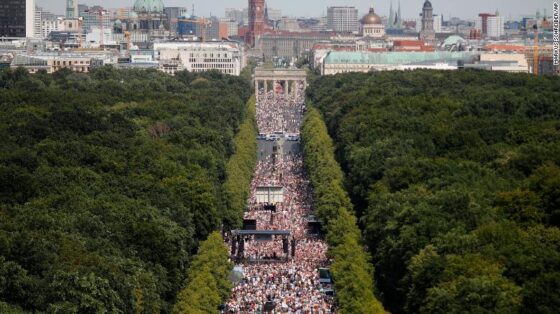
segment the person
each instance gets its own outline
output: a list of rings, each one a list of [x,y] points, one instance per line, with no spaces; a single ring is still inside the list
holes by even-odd
[[[280,238],[274,238],[270,241],[263,241],[253,238],[244,241],[243,279],[232,290],[232,294],[226,305],[227,313],[261,313],[267,304],[274,304],[279,313],[325,314],[334,312],[333,297],[323,293],[326,288],[320,283],[318,269],[327,266],[330,262],[327,257],[328,246],[324,240],[309,236],[306,217],[314,212],[312,190],[304,166],[302,153],[298,152],[289,152],[278,157],[271,155],[265,156],[261,150],[261,158],[257,163],[254,176],[251,183],[251,194],[248,200],[248,209],[244,216],[245,219],[253,219],[257,221],[257,230],[289,230],[291,239],[296,241],[295,257],[286,258],[289,254],[285,252]],[[256,115],[259,133],[269,135],[280,130],[299,137],[302,120],[305,113],[303,84],[297,84],[297,93],[284,97],[283,92],[274,96],[273,91],[258,90],[259,98]],[[263,210],[265,204],[257,202],[256,194],[258,186],[283,186],[283,203],[276,203],[276,211]],[[229,237],[227,241],[234,241],[234,237]]]

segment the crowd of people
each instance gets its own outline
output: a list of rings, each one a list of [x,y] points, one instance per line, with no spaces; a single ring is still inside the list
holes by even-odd
[[[246,212],[245,219],[253,219],[257,220],[257,226],[263,230],[290,230],[293,237],[297,240],[304,238],[306,235],[307,222],[305,218],[308,213],[312,211],[312,195],[309,183],[305,175],[302,157],[300,153],[290,153],[276,159],[275,163],[269,155],[257,163],[257,171],[251,184],[251,196],[248,202],[249,211]],[[257,189],[264,186],[273,186],[282,187],[283,197],[283,202],[275,204],[277,210],[273,211],[263,210],[257,201]]]
[[[332,297],[326,294],[324,289],[318,279],[317,275],[316,262],[300,260],[283,263],[265,264],[252,264],[244,266],[244,279],[234,287],[228,306],[229,313],[265,313],[266,302],[274,303],[274,313],[302,313],[325,314],[333,312]]]
[[[244,253],[244,257],[250,260],[275,260],[287,256],[287,253],[284,252],[282,243],[281,239],[276,238],[269,241],[265,241],[254,239],[251,241],[245,241],[246,244]]]
[[[275,92],[262,89],[259,92],[258,99],[257,120],[260,134],[270,134],[276,132],[284,132],[290,134],[295,134],[299,133],[303,115],[305,111],[304,96],[304,84],[299,82],[295,84],[297,91],[286,95],[278,90],[279,86],[274,87]]]
[[[327,251],[327,244],[321,239],[309,234],[307,217],[313,212],[313,201],[311,189],[304,167],[302,153],[295,151],[285,152],[281,150],[261,157],[257,164],[251,187],[251,195],[248,201],[248,208],[244,218],[248,220],[255,220],[257,230],[276,230],[289,231],[290,247],[287,251],[282,237],[248,237],[242,243],[243,260],[240,266],[243,270],[243,278],[236,284],[226,305],[225,313],[283,313],[306,314],[325,314],[334,312],[332,295],[326,292],[331,288],[320,281],[318,268],[328,266]],[[305,111],[304,100],[304,85],[300,84],[296,93],[286,96],[276,88],[272,91],[260,90],[257,106],[257,123],[261,134],[281,132],[299,135],[303,115]],[[282,201],[274,204],[258,202],[257,191],[258,187],[282,187]]]

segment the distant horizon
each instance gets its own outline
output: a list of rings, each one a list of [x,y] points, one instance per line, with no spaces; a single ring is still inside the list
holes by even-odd
[[[445,19],[456,17],[467,20],[472,20],[480,13],[493,13],[497,10],[506,18],[518,19],[527,15],[534,15],[538,9],[543,15],[545,8],[551,15],[554,0],[534,0],[530,1],[514,0],[472,0],[467,3],[462,0],[430,0],[434,8],[434,14],[443,15]],[[388,16],[391,0],[376,1],[360,0],[319,0],[302,2],[295,0],[270,0],[266,2],[269,7],[282,10],[282,15],[293,17],[321,17],[326,15],[327,6],[355,6],[361,14],[365,14],[373,3],[377,14],[381,16]],[[164,6],[179,6],[188,7],[189,15],[194,2],[196,15],[203,16],[213,16],[224,17],[226,8],[244,9],[248,6],[248,0],[213,0],[209,1],[191,0],[163,0]],[[403,19],[415,19],[420,13],[424,0],[400,0],[401,4]],[[135,0],[82,0],[78,4],[95,5],[100,5],[107,8],[133,7]],[[61,0],[56,1],[50,0],[35,0],[37,6],[56,14],[64,14],[65,8],[65,1]],[[393,9],[397,11],[399,0],[393,0]]]

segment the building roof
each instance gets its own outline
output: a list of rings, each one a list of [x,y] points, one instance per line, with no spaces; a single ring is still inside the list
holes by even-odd
[[[356,49],[356,44],[354,43],[315,43],[311,49],[312,51],[317,50],[325,49],[330,50],[338,50],[351,51],[355,51]]]
[[[409,51],[407,52],[415,51],[430,52],[435,51],[435,48],[431,45],[426,45],[424,41],[420,40],[394,40],[393,43],[393,51]]]
[[[484,50],[489,51],[505,51],[520,52],[524,52],[526,49],[526,47],[521,45],[500,44],[499,44],[492,44],[484,47]]]
[[[362,25],[381,24],[382,24],[381,18],[376,14],[375,13],[373,6],[371,6],[368,14],[365,15],[360,21]]]
[[[426,0],[423,6],[423,8],[432,8],[432,5],[430,1],[428,0]]]
[[[393,41],[393,45],[396,46],[421,46],[425,45],[425,42],[421,40],[409,40],[405,39],[399,40],[401,39],[396,39]]]
[[[465,40],[460,36],[456,35],[452,35],[445,39],[444,44],[446,46],[458,45],[459,44],[465,42]]]
[[[418,64],[427,63],[444,63],[455,62],[461,60],[470,60],[480,54],[476,52],[449,52],[445,51],[427,52],[391,52],[379,53],[357,52],[347,52],[333,51],[328,54],[324,60],[324,64],[373,64],[396,65]]]
[[[134,11],[139,12],[141,12],[162,13],[164,10],[164,5],[162,1],[163,0],[137,0],[134,4]]]
[[[275,31],[273,32],[269,32],[265,33],[260,37],[262,38],[266,37],[267,38],[313,38],[328,39],[334,34],[330,32],[301,32],[279,31]]]

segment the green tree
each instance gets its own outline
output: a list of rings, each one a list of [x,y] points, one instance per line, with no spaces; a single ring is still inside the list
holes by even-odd
[[[225,245],[222,237],[217,231],[209,235],[207,240],[201,243],[198,254],[194,258],[187,272],[187,283],[183,290],[178,294],[177,301],[173,309],[173,313],[212,313],[217,312],[218,307],[230,294],[232,285],[229,280],[229,276],[233,266],[229,259],[228,251]]]
[[[542,201],[542,208],[547,216],[547,223],[550,225],[560,227],[560,167],[553,163],[546,163],[534,171],[529,180],[531,189],[539,195]]]
[[[310,108],[304,118],[302,129],[302,141],[305,163],[313,188],[314,198],[317,214],[326,231],[329,248],[329,254],[334,260],[331,266],[335,287],[339,313],[385,313],[383,307],[374,295],[373,282],[373,268],[369,262],[370,258],[361,245],[361,235],[357,223],[357,219],[351,211],[351,202],[342,185],[344,175],[334,157],[334,148],[322,118],[316,109]]]

